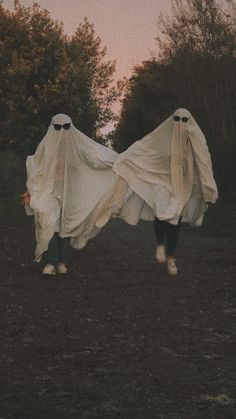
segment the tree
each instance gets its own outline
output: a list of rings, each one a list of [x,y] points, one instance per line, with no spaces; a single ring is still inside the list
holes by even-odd
[[[118,96],[119,92],[114,82],[113,77],[115,70],[115,62],[105,61],[107,49],[102,46],[101,38],[95,35],[94,26],[85,18],[83,23],[80,24],[71,40],[67,44],[67,51],[71,65],[70,73],[75,85],[80,86],[79,91],[82,91],[80,106],[80,126],[87,134],[94,137],[97,128],[103,128],[109,121],[113,119],[114,115],[111,110],[111,106]]]
[[[217,171],[218,179],[223,182],[224,186],[230,181],[235,163],[233,156],[235,152],[236,106],[236,9],[235,2],[230,0],[222,4],[215,0],[174,0],[171,17],[159,16],[159,33],[157,40],[160,51],[159,55],[148,62],[142,64],[130,79],[127,88],[120,119],[115,135],[115,143],[118,149],[127,147],[131,142],[127,141],[125,145],[122,141],[128,131],[132,142],[154,128],[154,122],[158,123],[180,106],[188,108],[199,123],[206,135]],[[156,119],[152,116],[156,111]],[[129,114],[129,122],[125,116]],[[133,120],[138,122],[133,125]],[[137,126],[140,133],[139,137]]]
[[[169,114],[175,102],[177,106],[178,99],[175,92],[171,87],[170,83],[166,81],[169,75],[169,66],[161,64],[153,58],[149,61],[142,62],[142,65],[135,67],[133,75],[126,83],[123,102],[120,119],[113,135],[113,145],[117,151],[122,152],[135,141],[140,139],[164,120]]]
[[[0,150],[12,149],[24,155],[34,151],[36,145],[42,137],[53,115],[59,112],[68,113],[72,118],[75,124],[88,135],[95,137],[95,133],[97,126],[101,127],[114,117],[109,108],[111,103],[116,100],[118,92],[112,78],[116,64],[105,61],[106,49],[101,46],[101,39],[95,35],[93,25],[86,20],[80,24],[74,36],[70,39],[63,34],[63,25],[52,20],[48,11],[42,9],[35,3],[31,9],[18,5],[14,13],[5,10],[0,1],[0,98],[0,109],[4,117],[0,122]]]
[[[172,20],[160,19],[161,34],[157,39],[161,48],[160,61],[166,63],[171,63],[173,76],[179,87],[179,97],[187,98],[188,105],[196,117],[207,136],[208,141],[213,157],[219,184],[224,188],[231,183],[234,176],[236,143],[236,56],[236,3],[232,0],[221,2],[214,0],[193,0],[189,1],[175,0]]]
[[[44,101],[55,106],[56,101],[52,93],[56,91],[58,82],[57,77],[63,63],[64,39],[61,26],[51,21],[48,11],[43,11],[35,4],[32,9],[18,6],[15,13],[11,13],[1,8],[1,31],[1,48],[0,52],[1,58],[1,80],[0,85],[2,105],[6,110],[5,120],[1,122],[1,149],[10,147],[18,151],[27,151],[35,146],[38,141],[38,136],[43,134],[45,124],[50,118],[50,106],[45,107],[41,105]]]
[[[235,5],[234,1],[228,1],[224,7],[217,0],[194,0],[188,1],[176,0],[173,10],[173,16],[172,20],[161,18],[159,22],[161,34],[157,39],[161,50],[160,61],[166,63],[171,63],[173,75],[180,88],[178,94],[184,98],[189,96],[188,102],[203,122],[211,128],[212,134],[218,142],[230,141],[235,137],[232,122],[235,118],[235,97],[233,98],[231,93],[236,83],[236,22]]]

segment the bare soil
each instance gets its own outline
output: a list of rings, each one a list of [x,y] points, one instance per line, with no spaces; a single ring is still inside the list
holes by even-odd
[[[158,265],[154,258],[155,248],[155,238],[152,224],[143,222],[134,228],[118,220],[114,220],[79,253],[71,249],[68,275],[46,278],[41,275],[42,266],[33,262],[34,245],[34,229],[33,222],[1,224],[0,287],[0,314],[1,332],[0,355],[0,419],[176,419],[232,419],[236,417],[235,380],[233,373],[233,357],[235,350],[233,343],[233,332],[236,310],[233,298],[236,268],[235,249],[232,238],[201,234],[196,229],[182,228],[177,256],[179,271],[178,277],[169,277],[165,265]]]

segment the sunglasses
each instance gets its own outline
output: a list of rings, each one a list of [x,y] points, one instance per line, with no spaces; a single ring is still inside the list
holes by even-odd
[[[173,117],[174,121],[178,122],[182,120],[182,122],[186,123],[191,118],[186,117],[182,117],[182,118],[176,115]]]
[[[71,125],[70,123],[66,123],[62,125],[60,124],[53,124],[53,125],[56,131],[57,129],[57,131],[61,130],[62,127],[64,130],[69,130]]]

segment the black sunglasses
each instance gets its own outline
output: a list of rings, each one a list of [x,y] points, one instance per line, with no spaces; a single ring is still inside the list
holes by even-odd
[[[187,117],[182,117],[182,118],[176,115],[174,116],[173,117],[174,121],[178,122],[181,120],[183,120],[181,121],[185,123],[188,122],[189,118]]]
[[[57,131],[61,130],[62,127],[64,130],[69,130],[71,125],[70,123],[66,123],[62,125],[60,124],[53,124],[53,125],[56,131],[57,129]]]

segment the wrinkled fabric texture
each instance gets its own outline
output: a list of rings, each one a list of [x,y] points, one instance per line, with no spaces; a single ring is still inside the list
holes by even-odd
[[[149,209],[144,213],[148,214],[146,219],[152,220],[155,216],[161,220],[165,220],[176,225],[181,216],[183,221],[195,226],[201,226],[208,202],[214,203],[218,196],[217,188],[214,180],[210,155],[204,135],[189,111],[183,108],[179,109],[158,127],[142,139],[134,143],[124,152],[118,156],[113,166],[113,170],[119,175],[125,179],[131,189],[145,202]],[[120,216],[122,217],[122,210]]]
[[[60,237],[70,237],[71,245],[78,250],[84,247],[89,239],[97,234],[115,212],[120,208],[127,186],[123,179],[119,178],[112,170],[112,166],[117,155],[114,151],[95,142],[75,128],[69,116],[62,114],[58,114],[52,118],[51,123],[45,136],[38,146],[34,155],[28,157],[26,162],[27,170],[27,187],[30,194],[30,206],[26,206],[27,215],[34,215],[35,223],[36,240],[37,244],[35,254],[35,258],[38,262],[48,247],[49,242],[55,232],[59,233]],[[58,131],[54,128],[54,124],[67,124],[71,124],[69,130],[62,128]]]

